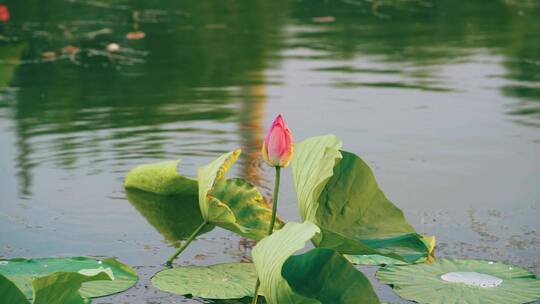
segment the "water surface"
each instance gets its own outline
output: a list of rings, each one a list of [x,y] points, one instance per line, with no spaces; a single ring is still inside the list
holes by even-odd
[[[245,152],[231,175],[249,178],[269,197],[272,174],[258,159],[264,131],[278,112],[284,115],[297,140],[333,132],[345,141],[345,149],[359,154],[370,164],[387,196],[401,208],[420,233],[437,235],[439,256],[482,258],[509,262],[540,273],[540,37],[540,9],[536,1],[466,1],[456,5],[450,1],[286,1],[261,1],[13,0],[4,2],[11,9],[11,21],[0,26],[0,253],[1,257],[91,255],[116,256],[137,268],[143,281],[125,294],[103,299],[97,303],[175,303],[180,298],[155,291],[146,282],[198,222],[198,214],[190,198],[177,199],[177,204],[124,191],[123,176],[137,164],[181,158],[181,172],[194,176],[197,167],[238,146]],[[249,261],[252,243],[219,228],[202,235],[181,257],[178,264],[208,264],[226,261]],[[279,212],[287,220],[299,220],[290,170],[285,170]],[[400,301],[385,287],[378,287],[383,300]],[[127,40],[126,33],[144,31],[145,39]],[[121,46],[115,53],[106,50],[112,42]]]

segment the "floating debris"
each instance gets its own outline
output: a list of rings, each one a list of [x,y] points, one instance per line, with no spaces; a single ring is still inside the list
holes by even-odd
[[[94,39],[99,36],[102,35],[112,34],[113,33],[112,29],[108,28],[104,28],[102,29],[86,33],[82,35],[85,38],[90,39]]]
[[[126,38],[129,40],[137,40],[145,38],[146,35],[145,32],[139,31],[134,31],[126,34]]]
[[[109,43],[106,47],[107,51],[111,52],[115,52],[119,51],[121,47],[120,46],[119,44],[115,43]]]
[[[318,23],[331,23],[336,21],[336,18],[333,16],[321,16],[319,17],[313,17],[312,20],[313,22]]]
[[[72,45],[68,45],[63,48],[62,47],[62,52],[68,54],[74,54],[80,51],[80,48]]]
[[[46,51],[41,54],[44,59],[47,60],[53,60],[57,58],[57,56],[56,52],[52,51]]]

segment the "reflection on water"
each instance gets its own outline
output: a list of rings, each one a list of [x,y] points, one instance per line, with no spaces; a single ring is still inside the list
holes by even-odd
[[[165,1],[158,6],[141,1],[114,1],[52,0],[8,1],[13,17],[3,30],[29,45],[6,43],[2,46],[2,86],[10,85],[16,93],[3,93],[1,106],[10,108],[1,114],[15,119],[19,154],[17,160],[22,194],[31,194],[31,169],[39,164],[50,162],[67,169],[81,165],[76,161],[83,156],[92,158],[94,162],[106,162],[112,157],[118,161],[143,156],[166,157],[166,149],[181,151],[182,155],[213,154],[220,151],[210,148],[225,140],[230,140],[238,128],[249,159],[256,159],[260,138],[266,85],[279,85],[281,80],[265,75],[264,70],[276,62],[293,59],[316,59],[330,64],[312,70],[318,73],[328,73],[325,83],[312,83],[340,88],[383,88],[443,92],[464,90],[449,81],[440,71],[447,64],[466,62],[483,49],[502,56],[503,74],[488,76],[509,80],[499,87],[503,94],[516,98],[506,112],[519,122],[534,126],[539,124],[540,41],[535,34],[540,28],[540,9],[536,6],[503,1],[488,5],[481,1],[472,1],[456,6],[447,1],[357,1],[265,2],[235,1],[219,3]],[[353,59],[358,56],[367,56],[385,64],[385,68],[359,67],[332,63],[341,60]],[[245,159],[245,174],[257,181],[257,164]],[[125,35],[136,30],[145,31],[145,39],[129,40]],[[116,43],[121,47],[116,51],[107,51],[109,43]],[[14,63],[23,62],[14,72]],[[174,124],[180,121],[186,122],[182,127]],[[211,120],[217,124],[200,123]]]
[[[455,248],[471,248],[476,258],[496,251],[498,257],[537,269],[539,242],[533,233],[540,229],[531,216],[537,213],[540,144],[540,36],[540,6],[534,1],[462,1],[458,6],[452,1],[411,0],[271,1],[235,0],[220,1],[64,0],[4,0],[12,15],[8,23],[0,23],[0,191],[3,195],[0,219],[0,255],[70,254],[111,254],[145,266],[162,262],[170,252],[170,243],[183,238],[200,219],[195,209],[122,190],[122,177],[137,164],[182,157],[186,172],[194,176],[196,168],[219,154],[240,146],[244,151],[235,173],[266,189],[271,184],[258,156],[265,127],[276,113],[283,112],[298,138],[331,132],[343,137],[348,149],[367,157],[388,192],[423,233],[437,234],[447,252],[462,252]],[[241,244],[231,245],[231,237],[215,229],[201,237],[185,255],[188,260],[201,248],[211,262],[220,261],[223,251],[234,259],[245,254]],[[468,210],[486,209],[504,213],[511,206],[520,206],[492,226],[508,226],[496,240],[477,239],[476,230],[465,220]],[[297,219],[293,190],[284,186],[282,213],[285,219]],[[516,237],[528,245],[514,247]],[[459,231],[460,241],[450,231]]]
[[[200,212],[197,195],[173,196],[162,196],[137,190],[127,189],[126,194],[127,199],[164,238],[165,240],[174,242],[186,239],[203,223],[202,216]],[[213,227],[207,225],[201,232],[201,234],[210,231]]]

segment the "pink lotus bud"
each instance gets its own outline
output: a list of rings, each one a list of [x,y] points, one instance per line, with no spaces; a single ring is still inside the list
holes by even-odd
[[[0,4],[0,21],[3,22],[8,22],[10,19],[10,14],[8,6],[4,5],[5,4]]]
[[[276,167],[287,167],[292,157],[293,151],[293,142],[292,135],[280,113],[274,121],[271,128],[266,135],[262,148],[262,153],[264,161],[271,166]]]

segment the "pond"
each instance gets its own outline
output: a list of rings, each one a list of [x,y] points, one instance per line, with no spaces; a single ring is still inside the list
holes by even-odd
[[[258,159],[265,130],[277,114],[282,112],[297,141],[312,136],[332,133],[344,140],[345,148],[362,156],[371,166],[383,190],[421,234],[437,235],[437,255],[506,261],[540,273],[540,7],[536,1],[499,0],[488,4],[482,0],[464,1],[457,5],[451,1],[410,0],[275,1],[7,0],[2,2],[10,9],[10,22],[0,25],[0,257],[75,256],[115,256],[138,269],[142,281],[126,293],[95,301],[99,303],[177,303],[179,297],[156,291],[147,281],[198,224],[197,210],[152,202],[126,194],[122,178],[136,165],[168,159],[182,159],[180,171],[194,177],[197,167],[236,147],[245,151],[232,175],[244,177],[261,187],[268,198],[274,174]],[[211,264],[216,262],[249,260],[252,243],[218,227],[198,238],[180,257],[178,264]],[[290,168],[283,171],[279,214],[286,220],[299,220]],[[383,301],[401,301],[387,287],[377,285]],[[203,300],[185,299],[186,303],[199,303]]]

